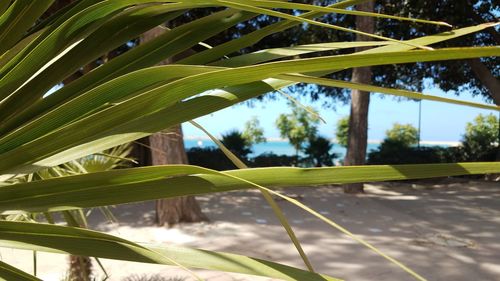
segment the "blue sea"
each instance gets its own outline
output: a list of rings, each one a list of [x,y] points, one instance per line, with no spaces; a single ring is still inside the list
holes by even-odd
[[[288,142],[284,141],[267,141],[269,142],[257,144],[252,147],[253,153],[249,155],[252,157],[259,155],[263,153],[273,153],[279,155],[295,155],[295,150]],[[216,144],[210,140],[197,140],[189,139],[184,141],[186,149],[194,147],[216,147]],[[337,155],[336,159],[339,160],[343,159],[345,157],[346,149],[338,144],[334,144],[331,152]],[[373,150],[378,148],[379,144],[377,143],[368,143],[367,151]]]

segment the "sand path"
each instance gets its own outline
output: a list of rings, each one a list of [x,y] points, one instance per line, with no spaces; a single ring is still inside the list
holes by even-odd
[[[337,187],[287,189],[283,192],[312,207],[404,263],[429,280],[500,280],[500,184],[492,182],[474,182],[450,183],[446,181],[439,184],[421,183],[391,183],[367,185],[366,194],[355,196],[343,194]],[[154,201],[120,206],[112,211],[119,219],[120,225],[113,225],[103,222],[103,216],[96,212],[90,217],[91,227],[136,241],[156,243],[175,244],[243,254],[301,267],[301,261],[288,239],[286,234],[258,192],[246,191],[203,196],[198,197],[204,211],[211,219],[210,223],[184,224],[171,228],[152,226],[154,215]],[[285,202],[279,201],[317,271],[348,280],[413,280],[409,275],[382,258],[311,216]],[[102,260],[112,280],[120,280],[129,274],[159,274],[170,277],[181,277],[192,280],[184,270],[171,267]],[[39,276],[45,280],[59,280],[64,273],[66,256],[54,254],[40,254],[38,265]],[[32,273],[31,253],[17,250],[0,249],[2,259]],[[268,278],[256,278],[243,275],[204,271],[195,271],[206,280],[271,280]]]

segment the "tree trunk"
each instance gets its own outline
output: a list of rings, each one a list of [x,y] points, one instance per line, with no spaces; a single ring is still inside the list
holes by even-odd
[[[91,260],[89,257],[79,256],[70,255],[69,259],[70,267],[68,275],[68,280],[71,281],[91,281],[92,271],[92,265]]]
[[[494,101],[497,106],[500,106],[500,82],[485,65],[481,62],[479,58],[467,60],[467,63],[476,77],[488,90],[490,95]],[[473,8],[474,4],[471,0],[467,1],[468,6],[467,9],[472,12],[470,13],[472,17],[477,23],[487,23],[488,21],[486,20],[479,14]],[[497,30],[493,28],[489,28],[484,31],[489,33],[492,37],[497,46],[500,44],[500,36]]]
[[[188,164],[187,155],[184,148],[183,135],[181,125],[178,125],[159,133],[154,134],[149,137],[149,142],[151,157],[151,165],[178,164]],[[193,196],[180,197],[169,199],[159,199],[156,203],[156,218],[157,224],[161,226],[166,224],[171,225],[181,222],[197,222],[207,220],[207,217],[202,213],[199,205]],[[143,34],[141,38],[141,42],[146,42],[156,37],[165,32],[162,28],[157,27]],[[160,64],[172,63],[174,60],[166,60]]]
[[[153,135],[149,138],[151,149],[151,153],[152,165],[179,164],[186,164],[188,163],[183,141],[183,135],[181,125],[177,125],[167,130]],[[165,224],[172,225],[181,222],[198,222],[208,219],[203,214],[197,202],[193,196],[180,197],[169,199],[158,199],[156,205],[156,217],[157,223],[161,226]]]
[[[491,72],[480,60],[481,59],[471,59],[467,60],[468,65],[470,66],[477,79],[487,88],[490,95],[494,101],[496,105],[500,106],[500,82]]]
[[[149,137],[145,137],[135,141],[133,144],[131,154],[130,153],[131,158],[135,159],[136,163],[134,166],[139,167],[152,165],[151,154]]]
[[[370,96],[370,92],[355,90],[351,90],[351,109],[349,121],[348,141],[347,152],[344,162],[345,166],[354,165],[364,165],[366,160],[367,139],[368,125],[368,115]],[[372,77],[372,73],[370,67],[353,68],[352,78],[352,82],[363,83],[371,83]],[[374,33],[374,19],[371,17],[356,17],[356,26],[358,30],[370,33]],[[361,183],[344,185],[344,193],[359,193],[363,192],[363,184]],[[364,11],[373,12],[374,3],[370,1],[356,6],[357,10]],[[357,35],[357,41],[362,41],[371,40],[367,36]],[[358,47],[357,51],[364,50]]]
[[[480,60],[479,58],[466,60],[469,66],[476,77],[487,89],[494,102],[498,106],[500,106],[500,82],[491,72]],[[485,30],[490,34],[498,46],[500,43],[500,36],[498,32],[492,28]],[[476,22],[480,23],[484,23],[486,22],[483,17],[478,14],[477,12],[473,12],[472,15]],[[500,161],[500,126],[497,139],[498,145],[496,157],[496,161]],[[467,1],[470,7],[474,6],[471,1]],[[471,7],[470,11],[475,11]],[[500,114],[499,116],[499,126],[500,124]],[[499,180],[500,177],[496,176]]]

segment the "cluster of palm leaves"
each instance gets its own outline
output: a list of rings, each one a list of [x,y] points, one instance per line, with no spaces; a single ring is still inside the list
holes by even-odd
[[[303,23],[352,32],[361,32],[321,22],[318,17],[327,13],[337,13],[415,21],[424,24],[446,25],[446,23],[402,18],[356,11],[348,8],[364,0],[348,0],[326,7],[275,0],[182,0],[177,1],[149,0],[77,0],[48,17],[42,17],[54,0],[13,0],[0,2],[0,207],[4,214],[42,214],[162,198],[252,188],[260,189],[286,229],[309,270],[305,270],[245,256],[179,247],[152,247],[101,233],[74,227],[8,220],[0,220],[0,246],[151,263],[174,265],[186,268],[200,268],[265,276],[287,280],[337,280],[333,277],[315,273],[293,232],[273,201],[273,196],[281,196],[369,247],[419,279],[424,279],[398,262],[306,206],[269,188],[276,187],[409,179],[500,172],[500,163],[458,163],[454,164],[323,168],[307,169],[285,168],[245,169],[223,172],[185,165],[175,165],[113,170],[101,172],[88,171],[54,177],[42,176],[30,181],[27,175],[53,173],[65,163],[73,163],[73,169],[82,169],[75,161],[137,139],[269,92],[298,83],[314,83],[326,86],[341,87],[498,110],[496,106],[442,98],[396,89],[390,89],[323,78],[326,74],[348,68],[403,63],[474,58],[500,55],[499,47],[432,49],[430,45],[489,28],[495,24],[473,26],[407,41],[398,41],[378,35],[364,34],[377,40],[368,42],[336,42],[286,47],[242,55],[229,56],[269,35]],[[63,87],[50,91],[79,69],[139,35],[190,10],[204,8],[223,8],[211,14],[179,26],[110,60]],[[172,65],[153,66],[159,62],[177,55],[226,30],[260,14],[281,18],[278,22],[233,40],[196,52]],[[0,278],[8,280],[40,280],[34,276],[0,261]],[[368,46],[372,49],[345,55],[334,55],[305,58],[299,56],[320,52]],[[291,14],[283,12],[290,10],[303,12]]]

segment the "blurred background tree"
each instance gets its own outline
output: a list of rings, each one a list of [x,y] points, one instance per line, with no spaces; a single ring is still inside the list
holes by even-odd
[[[246,122],[245,121],[244,129],[242,133],[242,136],[246,141],[249,146],[260,143],[263,143],[267,141],[265,137],[264,136],[264,129],[261,127],[260,122],[257,117],[258,116],[253,116],[251,119]]]
[[[426,146],[422,146],[418,147],[414,146],[417,132],[415,128],[411,126],[396,124],[392,129],[387,131],[387,136],[377,149],[371,151],[368,156],[368,164],[411,164],[434,163],[470,162],[483,161],[495,161],[497,152],[499,148],[498,137],[498,119],[494,114],[484,115],[480,114],[474,120],[466,125],[465,133],[459,146],[441,147],[436,146],[432,147]]]
[[[315,138],[318,129],[317,127],[320,120],[317,116],[310,113],[315,111],[311,106],[306,109],[301,107],[294,103],[289,103],[292,110],[291,113],[279,115],[276,121],[276,126],[280,132],[280,136],[289,140],[290,144],[294,147],[297,161],[299,156],[299,152],[303,151],[305,143],[309,140]]]
[[[142,157],[150,161],[139,163],[143,166],[152,165],[184,164],[188,164],[188,158],[185,150],[183,133],[181,123],[161,132],[155,133],[147,138],[148,149],[142,152],[149,156]],[[182,222],[198,222],[208,220],[208,218],[203,214],[199,205],[194,196],[183,196],[183,197],[164,199],[160,199],[156,201],[156,223],[161,226],[166,224],[173,225]],[[142,34],[140,39],[140,43],[146,43],[163,34],[167,31],[165,27],[158,26]],[[185,52],[161,62],[160,64],[171,64],[189,54],[189,52]]]
[[[409,124],[404,124],[394,123],[392,128],[386,131],[386,136],[385,140],[390,140],[394,142],[398,142],[405,146],[409,147],[418,143],[418,130],[413,125]]]
[[[349,125],[349,116],[346,116],[341,118],[337,121],[335,134],[337,143],[341,146],[347,148],[348,131]]]
[[[498,138],[499,130],[499,120],[494,114],[484,115],[480,114],[471,122],[467,123],[466,128],[466,132],[462,140],[464,158],[470,161],[494,161],[496,157],[496,152],[499,146]]]

